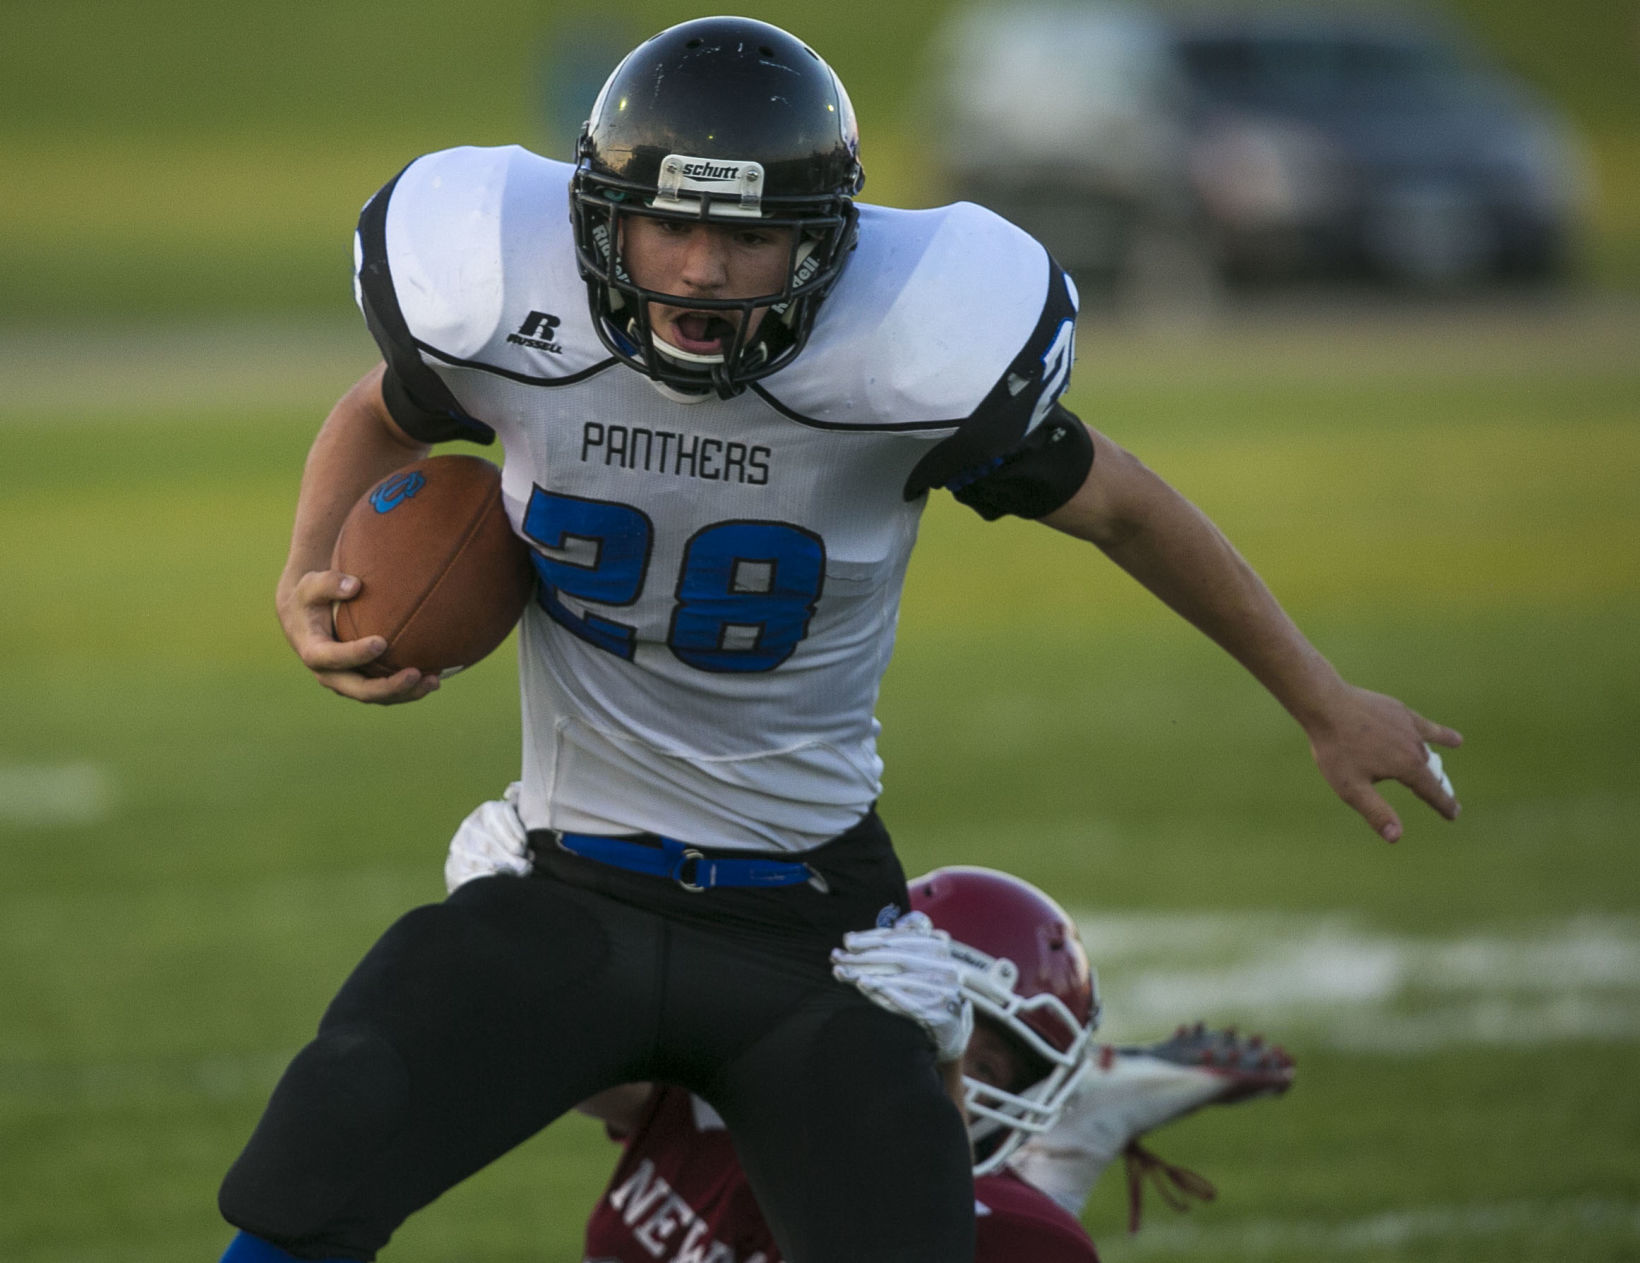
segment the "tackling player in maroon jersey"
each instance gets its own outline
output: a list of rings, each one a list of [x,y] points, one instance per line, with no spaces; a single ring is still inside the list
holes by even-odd
[[[1292,1060],[1280,1049],[1195,1025],[1158,1044],[1123,1048],[1089,1043],[1100,1013],[1096,978],[1072,919],[1056,902],[1031,884],[993,869],[942,868],[908,884],[913,912],[877,929],[850,934],[832,956],[834,974],[883,1006],[924,1026],[949,1074],[948,1083],[967,1114],[975,1161],[976,1263],[1091,1263],[1098,1255],[1078,1216],[1097,1177],[1119,1156],[1127,1159],[1132,1225],[1136,1229],[1141,1178],[1148,1174],[1171,1205],[1215,1193],[1201,1177],[1161,1161],[1137,1143],[1140,1136],[1206,1104],[1284,1091],[1292,1080]],[[616,1168],[587,1225],[584,1263],[780,1263],[783,1257],[750,1187],[724,1121],[707,1102],[680,1087],[638,1082],[608,1089],[580,1105],[625,1146]],[[458,828],[445,866],[451,891],[476,878],[529,876],[528,837],[515,808],[515,787],[503,799],[481,805]]]
[[[1174,1205],[1181,1195],[1214,1196],[1205,1180],[1159,1161],[1137,1144],[1139,1135],[1205,1104],[1286,1090],[1293,1066],[1284,1052],[1222,1032],[1183,1028],[1168,1041],[1138,1049],[1088,1044],[1098,1016],[1097,987],[1073,922],[1056,903],[1032,885],[991,869],[948,867],[909,883],[915,912],[896,926],[851,937],[852,945],[837,954],[839,975],[881,996],[890,977],[901,999],[915,991],[918,1002],[890,1006],[913,1017],[946,1011],[939,996],[948,987],[975,1011],[961,1062],[964,1098],[975,1143],[976,1263],[1097,1263],[1096,1248],[1076,1216],[1097,1176],[1117,1155],[1128,1155],[1130,1186],[1145,1171],[1175,1180]],[[729,1131],[707,1103],[678,1087],[632,1083],[583,1102],[582,1111],[603,1120],[625,1149],[587,1225],[584,1263],[783,1263],[739,1164]],[[964,1023],[955,1015],[949,1024],[958,1039]]]

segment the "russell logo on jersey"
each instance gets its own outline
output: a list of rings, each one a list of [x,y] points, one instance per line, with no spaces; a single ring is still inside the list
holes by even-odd
[[[553,338],[558,327],[562,322],[559,316],[539,311],[531,311],[515,332],[508,335],[506,342],[558,354],[562,353],[564,347]]]

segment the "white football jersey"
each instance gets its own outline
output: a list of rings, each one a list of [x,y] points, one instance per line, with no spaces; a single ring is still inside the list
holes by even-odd
[[[1045,414],[1069,377],[1075,294],[1037,242],[989,212],[968,203],[917,212],[861,206],[859,246],[818,315],[810,342],[790,365],[732,398],[680,402],[610,356],[594,328],[576,262],[567,200],[572,167],[508,147],[455,149],[418,158],[365,209],[358,242],[360,304],[390,363],[406,374],[436,374],[474,438],[492,429],[504,446],[503,492],[510,517],[537,554],[538,598],[524,615],[519,642],[523,718],[522,817],[529,827],[612,834],[650,831],[700,845],[801,852],[854,825],[881,791],[874,703],[892,648],[903,579],[935,466],[973,468],[1010,447]]]

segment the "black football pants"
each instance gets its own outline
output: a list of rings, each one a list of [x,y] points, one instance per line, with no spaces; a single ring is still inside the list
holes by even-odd
[[[787,1263],[968,1263],[973,1253],[973,1201],[967,1135],[958,1111],[943,1093],[925,1034],[830,977],[828,954],[848,929],[866,928],[907,908],[904,877],[879,820],[871,813],[858,826],[805,857],[830,886],[691,892],[666,879],[627,873],[557,851],[546,835],[532,835],[538,858],[532,877],[493,876],[469,882],[441,904],[414,909],[389,929],[346,981],[321,1021],[317,1038],[295,1057],[219,1194],[227,1220],[302,1257],[372,1259],[406,1217],[597,1091],[619,1083],[654,1080],[677,1084],[706,1098],[725,1119]]]

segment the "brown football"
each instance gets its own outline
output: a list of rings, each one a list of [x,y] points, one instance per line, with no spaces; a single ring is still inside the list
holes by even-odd
[[[472,665],[500,646],[519,618],[533,590],[534,572],[527,546],[514,534],[502,503],[499,467],[489,461],[465,454],[428,457],[398,470],[367,492],[350,510],[335,544],[332,567],[360,578],[359,595],[332,606],[336,638],[343,641],[381,634],[389,643],[385,653],[361,670],[370,675],[387,676],[408,666],[445,675]]]

